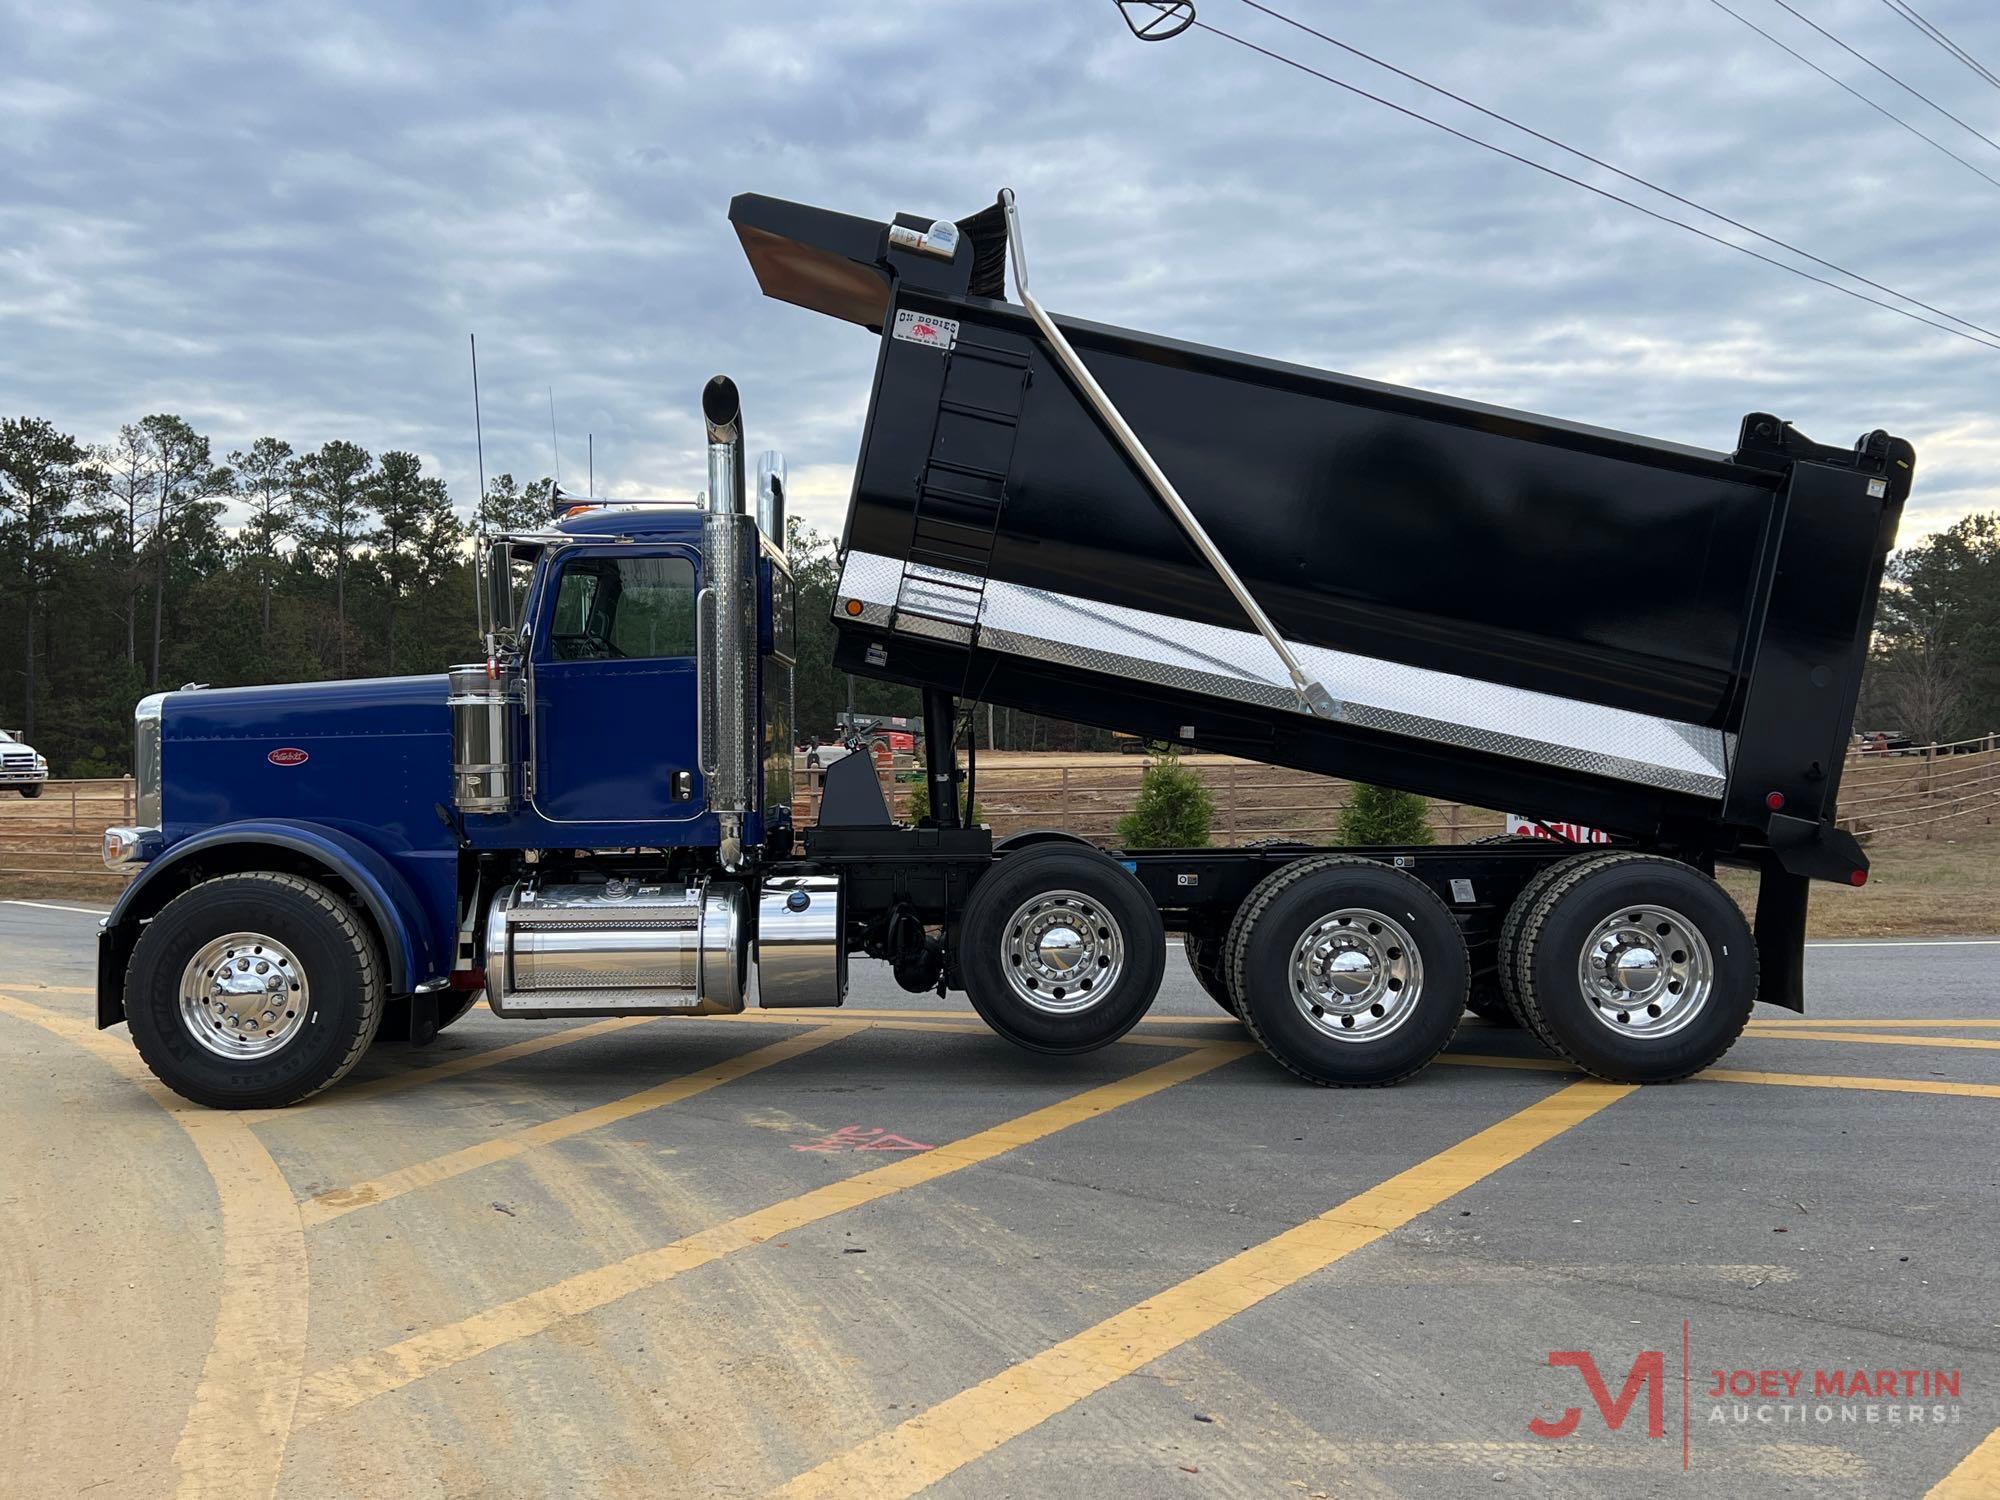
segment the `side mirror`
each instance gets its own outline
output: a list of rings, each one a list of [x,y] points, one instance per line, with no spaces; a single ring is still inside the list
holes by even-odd
[[[504,539],[489,544],[482,569],[488,604],[488,616],[495,637],[518,638],[518,630],[512,584],[511,544]]]
[[[768,449],[761,455],[758,466],[756,516],[759,529],[770,543],[782,554],[786,551],[786,498],[787,468],[783,453]]]

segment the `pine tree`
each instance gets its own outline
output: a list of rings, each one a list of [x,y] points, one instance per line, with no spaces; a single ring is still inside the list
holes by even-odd
[[[364,538],[368,512],[367,493],[373,459],[367,450],[346,440],[332,440],[295,461],[291,476],[298,506],[298,537],[331,565],[335,585],[336,661],[338,675],[345,677],[348,671],[346,593],[348,572],[356,548]]]
[[[57,544],[76,494],[85,453],[74,437],[60,432],[44,418],[22,418],[0,421],[0,554],[19,577],[24,620],[22,720],[26,737],[32,738],[35,729],[37,626],[58,557]]]
[[[295,509],[292,487],[293,450],[289,443],[271,436],[257,439],[248,451],[231,452],[228,459],[235,476],[237,497],[249,508],[250,517],[236,538],[239,557],[257,581],[260,598],[260,636],[267,645],[270,637],[272,592],[280,572],[279,545],[294,529]]]
[[[210,527],[220,509],[213,497],[231,487],[230,470],[213,465],[209,439],[195,432],[185,420],[172,414],[155,414],[142,419],[140,425],[150,445],[156,476],[154,510],[148,544],[153,559],[154,599],[150,683],[157,690],[161,679],[162,642],[169,577],[169,556],[185,523],[199,524],[190,513],[202,506]]]
[[[382,578],[387,610],[387,669],[392,674],[398,670],[398,623],[402,605],[412,594],[441,582],[462,538],[462,529],[452,513],[449,493],[441,480],[421,474],[421,459],[409,452],[393,451],[383,455],[368,490],[369,499],[381,523],[370,536],[376,569]]]
[[[547,477],[523,485],[510,473],[502,473],[489,483],[484,497],[476,512],[478,530],[489,533],[542,530],[552,521],[549,501],[554,483]]]

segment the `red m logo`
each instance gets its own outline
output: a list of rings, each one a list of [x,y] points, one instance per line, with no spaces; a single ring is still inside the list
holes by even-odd
[[[1547,1356],[1550,1368],[1573,1367],[1581,1373],[1591,1397],[1610,1431],[1619,1431],[1642,1385],[1648,1386],[1648,1438],[1664,1437],[1663,1385],[1664,1381],[1664,1356],[1662,1351],[1644,1351],[1637,1356],[1615,1402],[1591,1354],[1583,1351],[1553,1351]],[[1529,1431],[1544,1439],[1559,1440],[1570,1436],[1580,1424],[1582,1410],[1570,1406],[1559,1420],[1551,1422],[1538,1417],[1529,1420]]]

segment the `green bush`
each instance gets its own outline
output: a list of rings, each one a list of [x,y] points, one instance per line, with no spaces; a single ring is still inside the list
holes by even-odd
[[[911,786],[907,814],[909,822],[916,824],[931,816],[931,806],[928,774],[919,774]],[[963,800],[965,788],[962,781],[960,787],[962,817],[967,826],[976,826],[983,821],[983,809],[974,804],[968,811]]]
[[[1428,820],[1428,802],[1418,795],[1355,782],[1339,819],[1339,842],[1355,846],[1426,845],[1435,842]]]
[[[1212,795],[1196,773],[1182,763],[1170,748],[1148,763],[1142,778],[1139,794],[1132,811],[1119,820],[1116,831],[1120,843],[1127,848],[1206,847],[1214,808]]]

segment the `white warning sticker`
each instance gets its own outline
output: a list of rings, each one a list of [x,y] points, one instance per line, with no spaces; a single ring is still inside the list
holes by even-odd
[[[1471,880],[1460,878],[1454,878],[1449,881],[1454,902],[1461,904],[1473,904],[1476,900]]]
[[[892,332],[894,337],[947,352],[954,347],[960,326],[957,320],[940,318],[905,310],[898,310]]]

